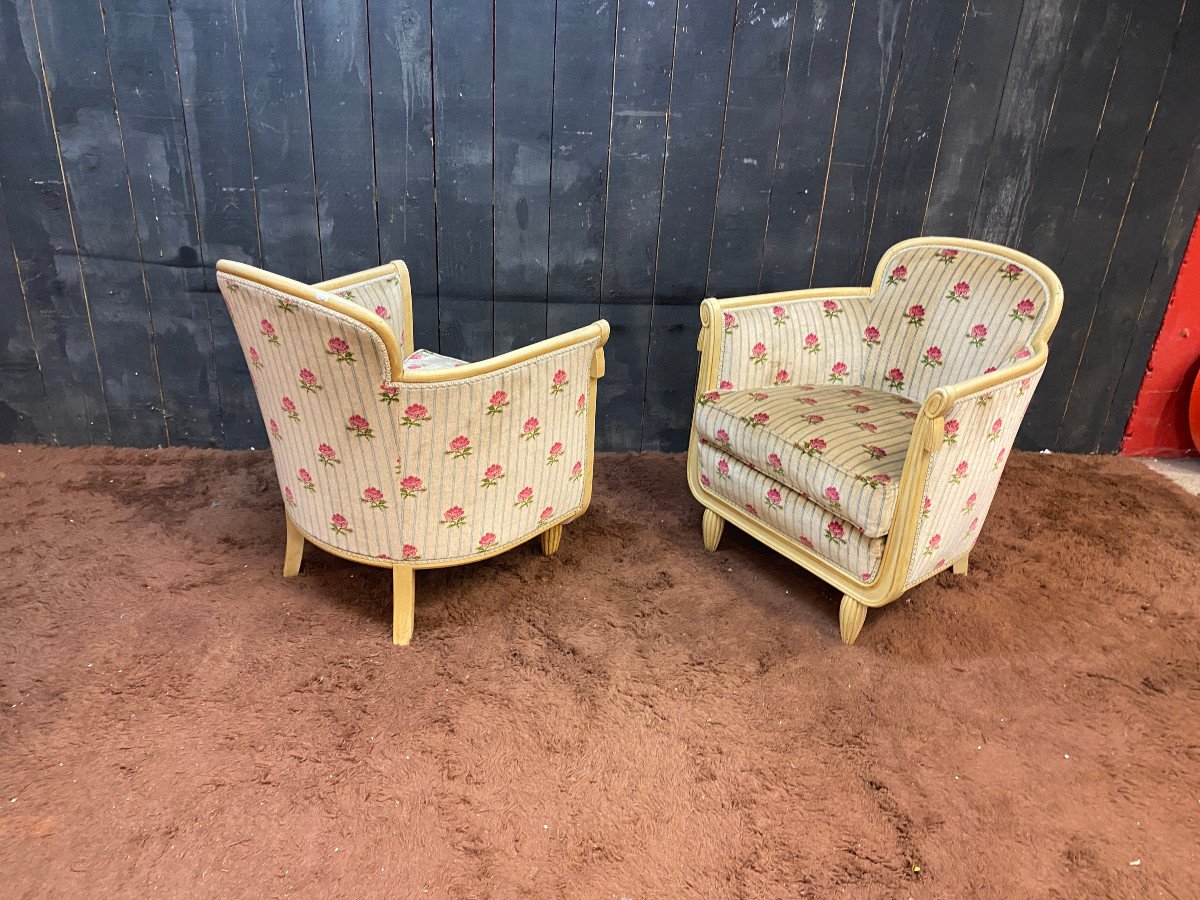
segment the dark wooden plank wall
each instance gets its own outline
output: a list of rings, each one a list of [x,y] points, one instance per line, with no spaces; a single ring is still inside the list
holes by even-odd
[[[1048,371],[1021,433],[1020,446],[1091,452],[1118,447],[1200,200],[1200,3],[1195,0],[756,0],[0,0],[0,441],[261,447],[264,439],[244,362],[213,279],[213,262],[230,256],[311,281],[402,257],[413,273],[416,344],[476,360],[606,316],[613,326],[597,441],[603,449],[681,449],[686,442],[696,367],[697,304],[702,297],[866,281],[888,245],[913,234],[957,234],[1010,243],[1043,259],[1062,275],[1068,298]]]

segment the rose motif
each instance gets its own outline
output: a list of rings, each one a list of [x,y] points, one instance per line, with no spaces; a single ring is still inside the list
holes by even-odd
[[[724,477],[729,477],[730,467],[728,461],[724,459],[720,459],[717,464],[717,468],[718,474]]]
[[[894,367],[887,372],[885,380],[889,387],[898,391],[904,387],[904,374],[901,369]]]
[[[493,415],[502,414],[505,408],[510,405],[510,401],[506,392],[502,390],[497,390],[491,395],[487,408],[487,415]]]
[[[308,392],[315,392],[323,389],[314,373],[306,367],[299,370],[299,382],[302,389]]]
[[[404,415],[401,421],[401,425],[420,427],[423,422],[431,421],[431,417],[423,404],[415,403],[408,406],[404,411]]]
[[[272,435],[278,438],[282,436],[281,435],[278,425],[273,418],[269,419],[268,426],[270,431]]]
[[[943,365],[943,354],[941,349],[936,346],[929,346],[926,350],[922,358],[922,363],[927,366],[932,367],[937,367]]]
[[[252,345],[247,352],[255,368],[262,368],[262,364],[260,356],[257,350]]]
[[[1013,310],[1010,313],[1010,317],[1017,321],[1028,320],[1033,320],[1035,313],[1035,305],[1032,299],[1026,298],[1017,303]]]
[[[407,475],[399,482],[399,490],[401,495],[406,498],[412,498],[417,496],[421,492],[425,491],[422,479],[414,475]]]
[[[349,533],[353,530],[350,526],[346,517],[339,513],[336,513],[331,516],[331,529],[337,534],[341,535]]]
[[[724,428],[716,430],[716,438],[719,443],[728,444],[730,439],[728,432]]]
[[[980,348],[985,343],[988,333],[987,326],[981,323],[972,326],[967,335],[972,345]]]
[[[581,393],[577,399],[576,408],[576,415],[582,415],[586,409],[586,397],[585,393]]]
[[[899,265],[892,269],[887,279],[887,285],[894,285],[904,283],[907,279],[908,269],[903,265]]]
[[[834,486],[829,486],[823,491],[823,496],[827,504],[836,508],[840,508],[840,493]]]
[[[582,461],[576,461],[571,469],[570,480],[573,481],[582,477]]]
[[[809,332],[805,337],[803,349],[807,352],[812,353],[816,353],[820,351],[820,342],[818,336],[814,333]]]
[[[334,336],[327,341],[327,354],[335,356],[338,362],[351,363],[357,362],[355,357],[347,341],[340,337]]]
[[[443,522],[448,528],[459,527],[467,522],[465,511],[459,506],[455,505],[447,509],[443,514]]]
[[[844,526],[836,520],[831,520],[826,527],[825,532],[826,539],[836,543],[846,543]]]
[[[780,369],[774,377],[774,384],[778,386],[788,384],[791,380],[790,373],[785,369]]]
[[[769,508],[780,509],[782,505],[782,496],[780,491],[776,488],[772,488],[767,491],[765,498],[766,503]]]
[[[400,389],[398,385],[390,385],[385,382],[381,382],[378,395],[381,402],[388,404],[399,402],[400,399],[399,394]]]
[[[260,323],[260,331],[267,339],[270,344],[275,345],[279,345],[279,339],[275,328],[270,321],[264,318]]]
[[[451,440],[445,453],[457,459],[468,457],[472,451],[469,438],[463,435],[459,435]]]
[[[752,348],[750,358],[753,362],[757,364],[765,362],[767,358],[767,350],[766,345],[762,342],[756,342]]]
[[[955,261],[959,251],[956,249],[946,248],[940,250],[935,253],[935,257],[939,263],[949,264]]]
[[[881,333],[877,327],[869,325],[864,329],[863,336],[863,341],[870,347],[878,346],[881,342]]]
[[[849,372],[849,367],[843,362],[838,361],[832,367],[828,379],[831,382],[838,383],[842,382]]]
[[[310,491],[315,491],[315,486],[311,474],[304,468],[298,468],[298,478],[304,488]]]
[[[722,380],[718,385],[718,389],[721,391],[731,391],[735,388],[731,382]]]
[[[737,320],[733,314],[727,312],[723,314],[724,330],[726,334],[731,334],[734,329],[738,327]]]
[[[405,544],[402,546],[401,557],[402,561],[408,561],[419,560],[420,558],[417,547],[410,544]]]
[[[532,504],[533,500],[533,491],[532,487],[526,486],[518,492],[516,500],[515,507],[520,508],[525,508]]]
[[[1005,280],[1015,281],[1024,271],[1022,267],[1013,263],[1008,263],[1000,268],[1000,272]]]
[[[379,305],[375,307],[375,312],[379,317],[387,320],[390,316],[389,312],[386,307]]]
[[[388,508],[383,492],[376,487],[371,486],[365,489],[362,494],[362,502],[368,503],[371,508],[378,509]]]
[[[498,464],[493,464],[486,467],[481,484],[482,487],[487,487],[496,486],[500,479],[504,478],[504,471],[502,466]]]
[[[560,369],[555,372],[552,378],[551,389],[551,394],[558,394],[562,392],[565,385],[569,384],[567,373]]]
[[[781,459],[777,453],[772,453],[768,455],[767,460],[769,467],[777,472],[782,472],[782,463]]]
[[[374,435],[369,422],[365,417],[356,414],[349,417],[346,429],[359,437],[363,437],[369,439],[373,439]]]
[[[322,464],[329,465],[340,464],[340,460],[336,458],[336,452],[328,443],[321,443],[318,447],[318,458]]]
[[[295,501],[294,495],[290,487],[284,486],[284,492],[285,498],[288,503],[294,505]]]
[[[971,287],[969,283],[965,281],[960,281],[951,288],[944,297],[950,301],[958,302],[969,297]]]
[[[826,317],[831,318],[837,317],[842,311],[839,305],[834,300],[827,300],[822,303],[823,312]]]
[[[554,442],[550,448],[548,457],[547,464],[557,463],[560,459],[564,449],[562,442]]]
[[[925,307],[920,304],[913,304],[905,313],[904,318],[912,325],[919,327],[923,326],[926,313]]]
[[[520,436],[523,439],[531,440],[540,435],[540,425],[537,418],[532,417],[526,420],[522,428],[522,432]]]
[[[476,551],[477,552],[485,552],[490,549],[495,545],[497,538],[495,534],[490,532],[487,532],[480,537]]]
[[[554,513],[554,508],[548,505],[539,515],[539,521],[544,522],[552,518]]]

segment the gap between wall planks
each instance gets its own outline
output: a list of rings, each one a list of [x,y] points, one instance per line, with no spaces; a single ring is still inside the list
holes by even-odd
[[[475,0],[452,4],[439,0],[0,0],[0,95],[7,121],[0,142],[0,441],[249,447],[265,441],[245,363],[211,273],[218,257],[248,261],[309,282],[402,257],[413,272],[415,344],[476,360],[606,316],[614,326],[597,446],[678,450],[686,444],[694,386],[700,298],[865,281],[888,245],[915,234],[952,234],[1008,242],[1055,267],[1067,288],[1063,320],[1018,445],[1090,452],[1117,450],[1200,199],[1200,110],[1190,96],[1199,77],[1200,3],[1123,0],[659,0]]]

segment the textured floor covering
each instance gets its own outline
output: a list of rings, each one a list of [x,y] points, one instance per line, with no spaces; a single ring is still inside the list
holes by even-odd
[[[868,620],[856,647],[838,643],[835,591],[730,528],[717,554],[704,554],[680,456],[601,456],[592,511],[566,530],[559,557],[544,560],[532,544],[474,566],[419,574],[415,643],[406,650],[390,646],[389,575],[308,549],[301,577],[282,580],[283,525],[272,469],[264,453],[0,448],[0,560],[0,864],[6,897],[78,896],[781,897],[812,896],[1193,896],[1200,873],[1200,502],[1131,460],[1016,455],[964,579],[944,573]]]

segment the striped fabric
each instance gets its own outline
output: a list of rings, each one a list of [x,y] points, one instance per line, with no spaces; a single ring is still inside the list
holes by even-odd
[[[1041,279],[1000,255],[965,248],[917,246],[888,255],[879,265],[883,274],[878,295],[847,298],[804,299],[737,308],[725,313],[717,389],[740,390],[782,383],[827,383],[832,376],[847,384],[894,392],[920,402],[934,389],[986,373],[1030,352],[1027,347],[1047,308],[1048,289]]]
[[[394,274],[390,274],[356,283],[330,292],[342,298],[374,312],[387,322],[402,346],[410,348],[412,335],[407,333],[409,323],[404,321],[405,306],[400,278]]]
[[[1024,378],[1009,382],[995,390],[963,398],[946,415],[947,425],[953,424],[942,447],[934,453],[925,479],[923,512],[909,562],[906,585],[915,584],[971,551],[987,515],[1022,419],[1045,367]]]
[[[362,559],[401,561],[422,565],[466,561],[481,552],[503,549],[579,513],[591,476],[592,441],[588,409],[593,402],[589,369],[599,339],[584,341],[486,375],[430,384],[393,382],[382,343],[370,328],[321,306],[224,274],[218,278],[247,359],[270,436],[281,491],[292,519],[315,542]],[[376,298],[358,285],[355,298]],[[392,291],[386,280],[371,288]]]
[[[797,492],[713,446],[702,442],[698,447],[701,484],[708,490],[760,520],[780,534],[817,553],[852,576],[866,583],[874,580],[883,554],[884,540],[867,536],[847,520],[806,499]]]
[[[695,430],[702,440],[764,472],[809,500],[846,519],[872,538],[887,534],[894,515],[897,488],[918,407],[908,398],[869,389],[831,385],[802,385],[703,395],[695,410]]]

